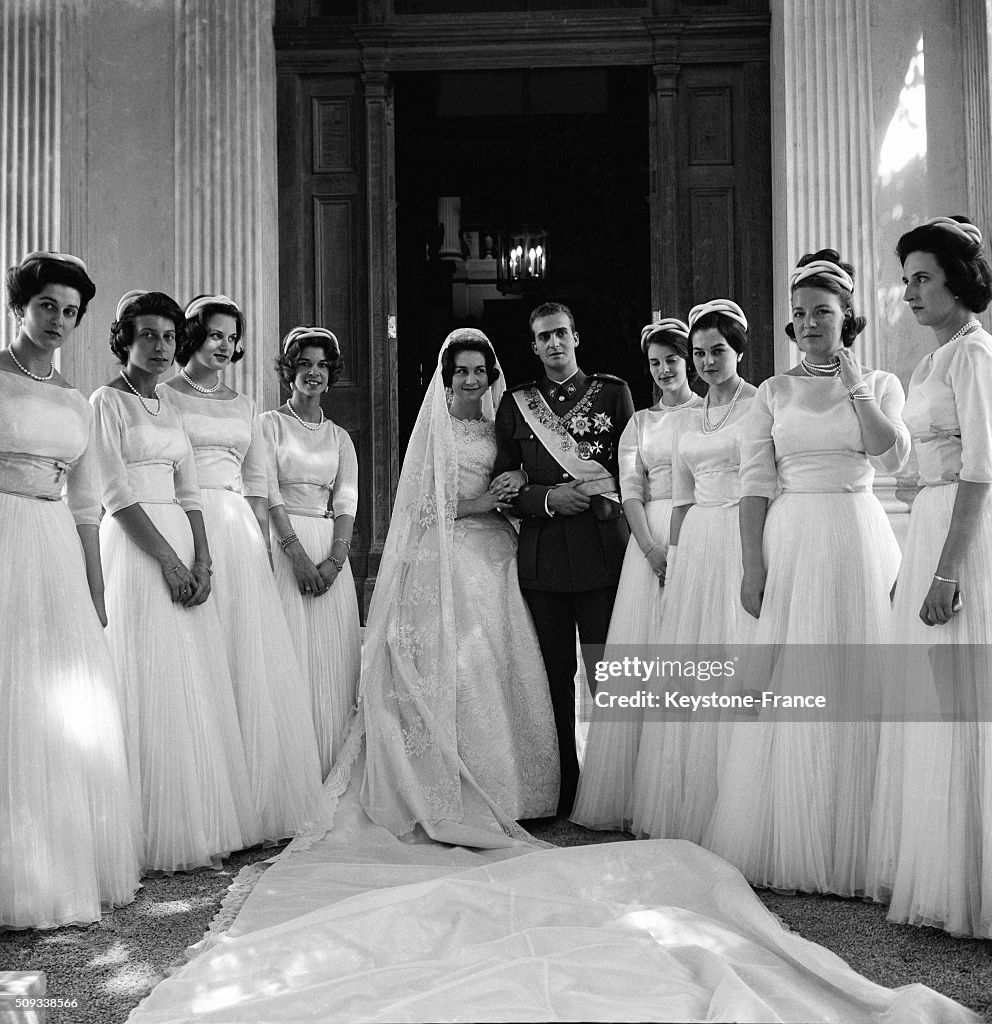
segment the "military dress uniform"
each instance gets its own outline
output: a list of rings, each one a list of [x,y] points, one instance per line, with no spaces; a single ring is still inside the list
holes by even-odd
[[[580,370],[565,382],[557,383],[547,378],[517,387],[505,394],[496,416],[497,457],[493,474],[522,468],[529,478],[513,505],[522,518],[518,548],[518,580],[533,617],[547,671],[558,736],[561,765],[559,816],[570,813],[579,777],[574,738],[574,679],[576,668],[575,628],[583,644],[605,644],[629,532],[616,491],[618,441],[634,407],[628,386],[622,379],[606,374],[586,375]],[[551,489],[576,479],[555,457],[556,438],[599,473],[603,491],[592,496],[589,508],[575,515],[552,512],[547,503]],[[545,430],[535,430],[520,406],[524,406]]]

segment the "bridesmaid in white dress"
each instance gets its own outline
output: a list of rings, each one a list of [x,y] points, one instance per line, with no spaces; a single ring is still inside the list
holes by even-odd
[[[138,885],[137,816],[128,773],[119,683],[101,626],[107,624],[98,533],[100,510],[92,411],[82,396],[54,368],[54,356],[80,322],[96,290],[81,260],[71,255],[35,251],[6,273],[8,303],[18,322],[17,338],[0,355],[0,559],[4,569],[0,608],[3,635],[0,676],[0,928],[48,928],[99,921],[102,910],[129,903]]]
[[[642,328],[641,345],[651,376],[662,395],[653,407],[636,412],[623,431],[618,447],[619,479],[625,514],[631,530],[603,658],[621,657],[634,645],[655,645],[659,641],[672,501],[672,452],[676,411],[702,406],[703,399],[691,391],[688,380],[689,360],[688,326],[678,319],[668,318]],[[630,825],[630,800],[642,724],[641,713],[635,709],[619,709],[594,704],[577,796],[570,820],[592,829],[628,829]]]
[[[737,374],[747,339],[747,318],[738,305],[729,299],[714,299],[691,309],[689,338],[696,370],[709,389],[702,407],[687,409],[676,417],[673,463],[672,510],[666,579],[666,595],[658,644],[671,650],[676,644],[689,652],[694,645],[721,645],[737,641],[741,614],[739,596],[741,558],[738,519],[740,444],[756,389]],[[714,720],[676,720],[670,716],[668,721],[645,721],[638,753],[631,803],[631,831],[639,837],[688,839],[700,843],[716,798],[716,777],[721,746],[719,724]],[[705,691],[721,690],[722,678],[706,682]],[[673,687],[684,692],[691,687],[676,681]]]
[[[824,696],[828,707],[797,720],[780,720],[773,710],[734,722],[730,747],[720,772],[719,798],[705,845],[737,866],[752,883],[782,889],[854,895],[865,891],[865,858],[879,730],[880,645],[887,640],[890,590],[899,565],[899,548],[884,511],[872,489],[875,469],[895,474],[907,459],[910,438],[900,417],[905,397],[895,375],[862,367],[850,348],[866,323],[853,310],[853,269],[831,248],[803,256],[791,278],[792,321],[787,330],[803,354],[799,365],[760,384],[744,439],[740,511],[744,571],[742,605],[754,619],[749,642],[777,646],[775,657],[743,657],[738,671],[742,686],[753,691]]]
[[[914,503],[893,605],[893,636],[903,656],[923,651],[911,664],[924,667],[922,699],[957,702],[958,720],[912,722],[894,722],[883,725],[869,853],[869,890],[876,899],[890,899],[889,920],[941,928],[953,934],[992,938],[992,673],[988,652],[992,631],[992,338],[973,315],[986,309],[992,296],[992,276],[979,229],[962,217],[936,218],[902,236],[896,249],[903,266],[904,297],[920,324],[932,328],[939,348],[919,363],[911,378],[904,416],[914,439],[922,487]]]
[[[116,379],[95,391],[90,400],[96,414],[97,443],[105,513],[100,531],[107,576],[108,637],[125,687],[129,754],[140,775],[144,841],[142,864],[148,870],[171,872],[215,865],[228,852],[258,843],[260,835],[240,731],[223,635],[213,602],[208,604],[212,572],[192,451],[178,412],[155,391],[160,377],[172,364],[183,313],[172,299],[160,292],[131,293],[121,300],[111,332],[111,349],[124,366]]]
[[[241,730],[263,841],[317,832],[329,824],[316,737],[311,715],[309,688],[294,651],[270,564],[268,517],[268,464],[266,446],[253,401],[220,382],[222,371],[243,357],[244,316],[238,306],[226,296],[199,296],[185,308],[185,338],[176,351],[182,371],[158,391],[178,410],[194,453],[204,518],[213,557],[212,599],[223,629]]]
[[[292,390],[285,405],[260,417],[270,456],[269,507],[271,536],[280,549],[273,553],[276,579],[286,618],[307,684],[323,777],[330,773],[355,701],[361,663],[361,638],[356,590],[348,556],[358,503],[358,462],[349,433],[322,413],[321,399],[344,369],[339,344],[333,332],[317,327],[296,327],[285,336],[277,366],[282,382]]]

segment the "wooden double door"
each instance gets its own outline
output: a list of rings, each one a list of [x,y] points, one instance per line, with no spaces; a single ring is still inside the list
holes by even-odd
[[[429,256],[428,232],[419,233],[402,220],[412,191],[397,173],[396,151],[416,153],[419,143],[402,117],[404,90],[422,87],[419,77],[479,71],[480,54],[473,49],[470,66],[460,45],[411,58],[400,40],[394,53],[380,38],[363,38],[353,51],[278,51],[280,325],[311,323],[331,327],[341,341],[346,370],[327,397],[325,412],[352,434],[360,460],[360,498],[352,560],[363,605],[367,604],[385,539],[409,423],[441,338],[425,339],[419,315],[403,316],[425,297],[413,276]],[[580,237],[571,251],[551,251],[574,268],[574,288],[559,282],[563,297],[582,296],[604,277],[604,258],[620,287],[604,288],[601,306],[609,306],[610,294],[626,312],[612,320],[591,313],[601,348],[594,369],[609,369],[609,345],[617,355],[616,366],[630,366],[639,328],[652,314],[685,316],[692,304],[718,295],[734,298],[746,310],[752,327],[743,372],[755,384],[773,371],[771,146],[767,19],[751,18],[743,38],[738,24],[727,25],[727,43],[692,51],[683,24],[668,37],[658,23],[640,62],[624,64],[626,123],[621,141],[606,148],[636,173],[627,176],[633,215],[625,227],[628,266],[614,267],[617,258]],[[437,171],[436,196],[471,193],[471,184],[447,180]],[[504,38],[494,52],[501,68],[513,70],[513,47]],[[581,161],[583,147],[565,141],[559,159]],[[554,126],[537,111],[533,115],[543,144]],[[463,210],[463,216],[499,219],[500,212]],[[526,178],[528,163],[521,156],[518,172]],[[416,185],[427,196],[435,182]],[[397,195],[402,199],[397,232]],[[562,69],[574,58],[562,54]]]

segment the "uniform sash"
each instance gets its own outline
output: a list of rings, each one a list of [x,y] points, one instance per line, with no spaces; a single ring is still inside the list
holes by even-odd
[[[620,500],[617,481],[607,468],[591,457],[583,459],[578,452],[578,446],[571,434],[565,428],[560,418],[551,410],[543,396],[536,387],[528,387],[511,393],[526,423],[539,441],[560,466],[572,477],[581,482],[580,490],[590,496],[599,494],[619,504]]]

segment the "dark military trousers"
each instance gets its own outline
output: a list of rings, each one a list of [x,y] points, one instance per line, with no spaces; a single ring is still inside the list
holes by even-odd
[[[577,667],[575,635],[577,626],[590,687],[594,689],[594,663],[602,655],[590,650],[585,645],[602,648],[606,640],[618,585],[588,591],[566,592],[522,589],[523,594],[533,618],[548,678],[558,738],[561,772],[558,817],[566,817],[570,814],[576,794],[579,772],[575,743],[575,696],[574,681]]]

